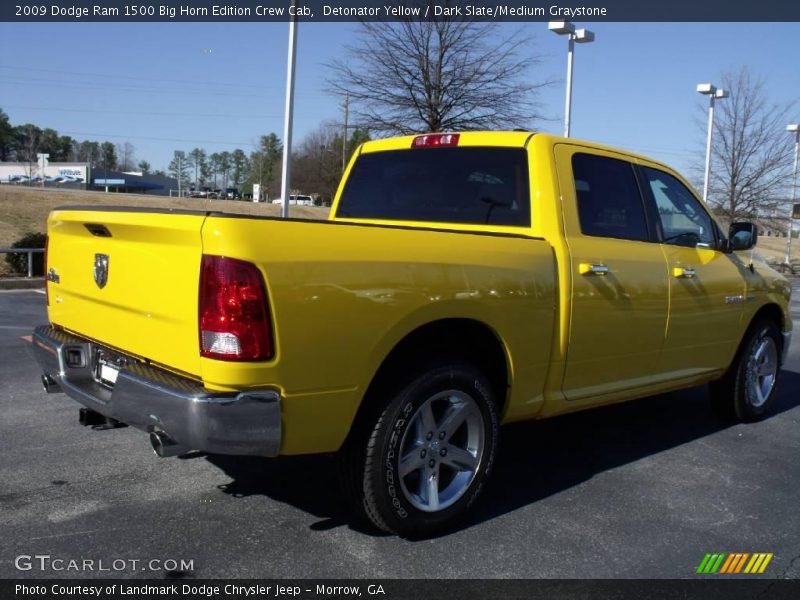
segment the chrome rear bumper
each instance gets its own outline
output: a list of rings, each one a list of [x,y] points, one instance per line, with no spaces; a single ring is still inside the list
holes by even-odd
[[[88,408],[144,431],[165,433],[185,451],[195,450],[219,454],[275,456],[279,453],[281,438],[280,395],[272,389],[234,393],[211,392],[195,381],[133,360],[120,369],[114,387],[100,383],[95,376],[97,344],[48,326],[39,326],[32,334],[32,353],[44,372],[66,394]]]

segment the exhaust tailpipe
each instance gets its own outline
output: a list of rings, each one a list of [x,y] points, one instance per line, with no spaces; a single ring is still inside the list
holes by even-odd
[[[163,431],[154,431],[149,434],[150,443],[156,455],[163,458],[181,455],[189,451],[190,449],[178,443]]]
[[[56,380],[51,376],[49,374],[43,373],[41,377],[41,381],[44,391],[49,394],[56,393],[61,393],[62,389]]]

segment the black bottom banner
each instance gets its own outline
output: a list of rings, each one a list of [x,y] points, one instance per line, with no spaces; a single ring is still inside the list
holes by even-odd
[[[757,579],[735,580],[487,580],[409,580],[387,579],[363,580],[210,580],[52,580],[0,580],[0,599],[40,599],[81,600],[91,598],[106,600],[124,599],[129,600],[152,599],[167,600],[198,599],[219,600],[295,598],[305,600],[368,598],[392,600],[408,599],[457,600],[488,599],[556,599],[560,600],[583,599],[681,599],[726,600],[743,598],[774,599],[800,599],[800,580],[773,580]]]

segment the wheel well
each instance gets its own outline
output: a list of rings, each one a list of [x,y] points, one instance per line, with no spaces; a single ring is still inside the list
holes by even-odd
[[[492,329],[483,323],[469,319],[445,319],[426,324],[411,332],[397,344],[384,360],[373,377],[365,393],[350,432],[366,419],[371,422],[383,408],[380,402],[391,386],[401,384],[412,370],[429,361],[444,357],[464,360],[473,364],[482,371],[491,383],[498,401],[497,412],[501,415],[506,401],[509,379],[509,371],[503,344]]]
[[[778,304],[770,303],[759,308],[753,316],[747,326],[737,347],[734,357],[734,361],[741,350],[747,341],[749,335],[755,323],[761,320],[767,320],[771,321],[778,327],[779,331],[783,331],[783,314]]]
[[[784,316],[780,307],[777,304],[771,303],[763,306],[756,312],[751,321],[750,325],[760,318],[767,319],[773,321],[781,332],[784,330]]]

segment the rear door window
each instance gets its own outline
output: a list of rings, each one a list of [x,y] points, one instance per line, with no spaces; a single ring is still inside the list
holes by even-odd
[[[643,241],[647,241],[649,236],[644,208],[633,165],[626,161],[592,154],[576,153],[572,160],[577,205],[581,230],[584,235]]]
[[[522,148],[483,147],[438,147],[369,153],[360,155],[353,167],[340,199],[337,213],[337,217],[446,223],[530,226],[530,203],[527,152]]]

